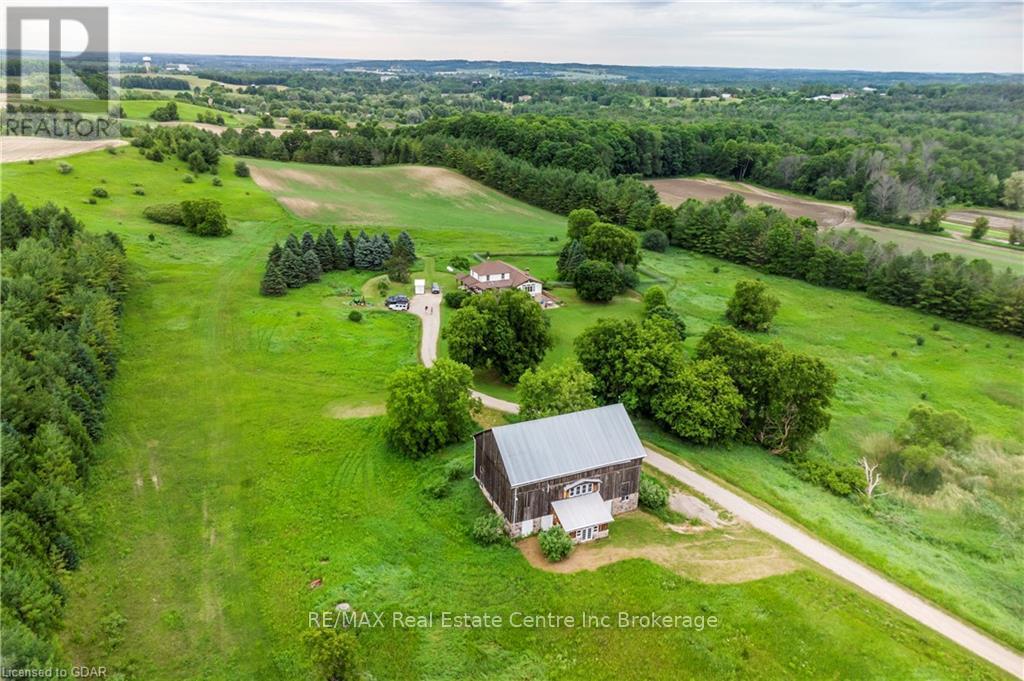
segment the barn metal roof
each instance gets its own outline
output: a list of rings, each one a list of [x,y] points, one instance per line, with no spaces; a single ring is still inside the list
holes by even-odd
[[[598,408],[492,428],[493,433],[512,487],[632,460],[645,458],[644,448],[622,403]]]
[[[570,533],[582,528],[610,523],[613,519],[610,510],[611,501],[605,501],[597,491],[585,495],[551,502],[552,507],[561,525],[566,532]]]

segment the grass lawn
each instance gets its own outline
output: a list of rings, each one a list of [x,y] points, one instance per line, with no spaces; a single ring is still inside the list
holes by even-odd
[[[430,499],[422,490],[449,457],[469,457],[471,445],[461,443],[430,461],[410,462],[397,456],[380,440],[378,418],[338,419],[326,414],[381,401],[383,380],[396,368],[416,362],[419,329],[413,316],[371,311],[360,325],[347,321],[348,299],[337,291],[361,287],[371,275],[346,271],[274,300],[256,295],[266,253],[273,240],[307,229],[252,182],[229,173],[233,159],[222,160],[223,188],[212,187],[207,174],[187,185],[173,162],[151,163],[126,150],[71,157],[74,173],[61,177],[54,160],[2,166],[4,188],[32,206],[49,199],[72,209],[92,231],[112,230],[124,238],[133,273],[124,319],[123,357],[109,398],[107,428],[86,491],[92,526],[81,569],[70,576],[64,646],[75,663],[103,665],[129,679],[312,678],[300,639],[312,610],[330,609],[343,600],[364,611],[566,614],[632,612],[717,616],[722,624],[714,629],[574,628],[370,629],[358,633],[363,664],[375,678],[636,678],[639,659],[648,678],[1002,678],[997,671],[879,603],[814,568],[741,584],[719,585],[685,579],[647,561],[631,560],[568,576],[533,569],[514,547],[479,548],[467,536],[466,526],[487,507],[471,479],[456,481],[445,499]],[[486,226],[491,213],[433,202],[422,224],[409,212],[407,222],[422,256],[462,251],[474,239],[441,217],[460,215],[497,243],[509,239],[510,222],[502,229]],[[222,200],[235,233],[224,239],[202,239],[141,218],[144,205],[206,195]],[[561,222],[536,214],[523,239],[541,243]],[[112,198],[85,204],[90,188],[104,184]],[[135,183],[145,186],[145,197],[130,193]]]

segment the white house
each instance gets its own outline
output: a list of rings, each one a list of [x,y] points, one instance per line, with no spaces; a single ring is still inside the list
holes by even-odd
[[[544,307],[550,307],[557,306],[558,300],[543,290],[542,282],[529,274],[503,261],[497,260],[488,260],[471,267],[469,274],[458,277],[461,287],[475,294],[491,290],[515,288],[526,292]]]

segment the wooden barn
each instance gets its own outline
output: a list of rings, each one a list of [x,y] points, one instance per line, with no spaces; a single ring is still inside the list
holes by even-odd
[[[480,432],[475,437],[474,476],[488,501],[504,517],[508,532],[513,536],[523,536],[560,524],[577,543],[607,536],[614,515],[634,510],[637,505],[641,465],[645,455],[644,449],[623,405],[615,405],[498,427]]]

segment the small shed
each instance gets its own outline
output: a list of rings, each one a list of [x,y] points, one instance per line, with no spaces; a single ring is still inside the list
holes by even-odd
[[[425,293],[425,279],[414,279],[414,289],[416,295],[421,295]]]

